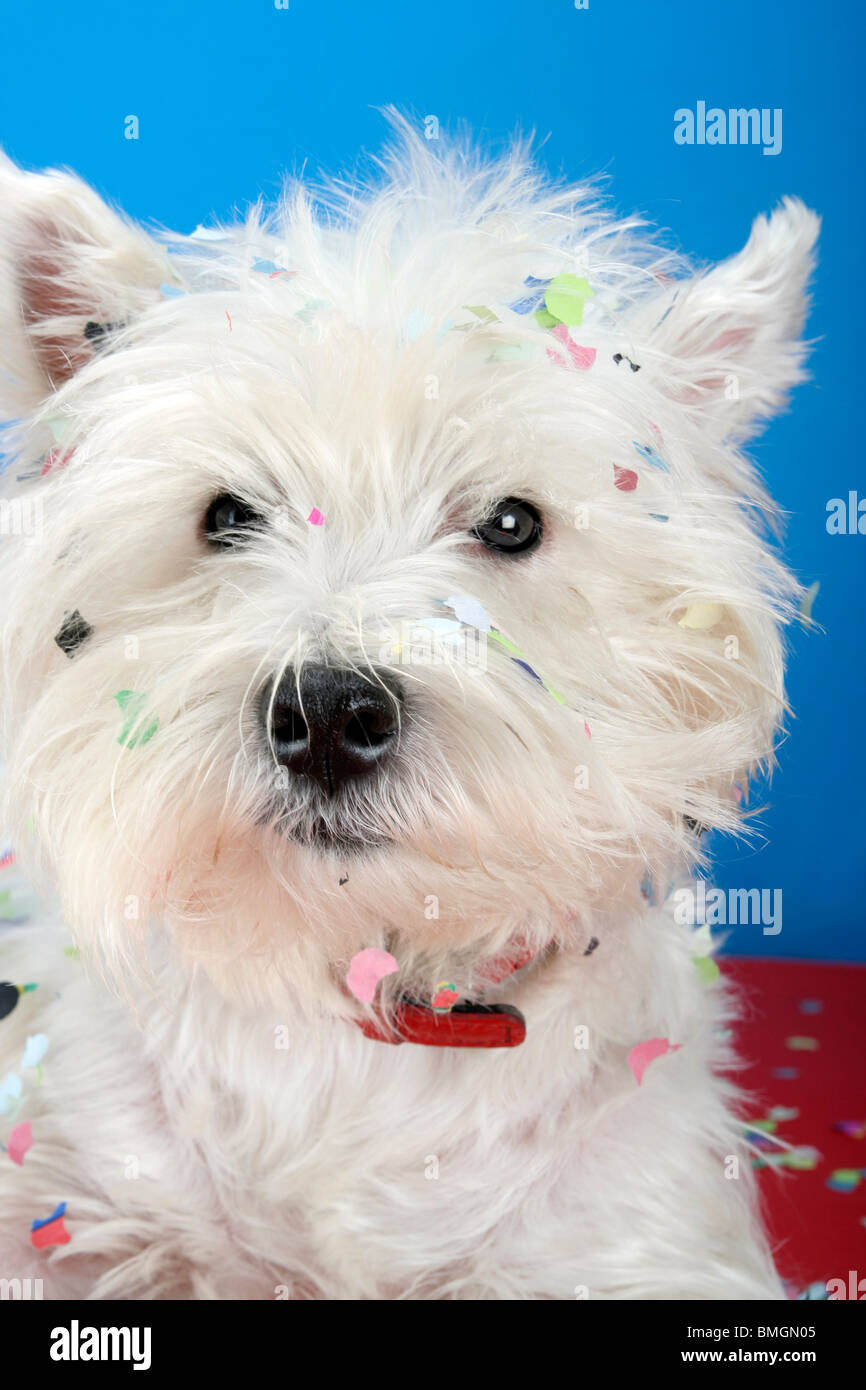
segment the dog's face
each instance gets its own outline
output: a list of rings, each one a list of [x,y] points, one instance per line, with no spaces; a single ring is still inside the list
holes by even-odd
[[[736,447],[800,375],[799,333],[816,219],[795,203],[757,224],[742,254],[696,280],[671,279],[671,261],[563,194],[528,191],[513,172],[472,178],[418,150],[391,183],[350,212],[351,226],[317,228],[302,200],[287,204],[268,230],[249,223],[221,238],[178,239],[166,250],[116,217],[76,179],[0,169],[0,308],[9,428],[5,530],[1,549],[9,810],[20,834],[31,817],[75,930],[117,957],[147,919],[161,916],[192,953],[259,996],[271,981],[302,978],[317,996],[330,968],[363,946],[398,942],[401,961],[498,946],[521,929],[541,940],[578,930],[597,905],[635,898],[644,871],[663,877],[694,845],[683,818],[731,828],[738,818],[736,781],[770,753],[782,699],[779,627],[792,586],[761,536],[762,493]]]

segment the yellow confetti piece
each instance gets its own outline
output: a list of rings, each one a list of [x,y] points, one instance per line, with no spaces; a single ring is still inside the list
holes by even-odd
[[[803,594],[800,605],[800,612],[803,617],[807,619],[811,619],[813,605],[820,589],[820,581],[814,581]]]
[[[716,603],[696,603],[688,607],[682,618],[678,621],[678,625],[683,628],[697,630],[707,630],[712,628],[720,622],[724,613],[724,608]]]
[[[556,321],[571,326],[579,326],[582,322],[584,306],[587,299],[593,297],[594,292],[585,278],[566,273],[554,277],[547,288],[545,295],[545,307],[549,315]]]
[[[693,955],[693,961],[701,983],[705,985],[712,985],[719,977],[721,972],[717,963],[711,956]]]
[[[819,1042],[816,1038],[805,1036],[791,1036],[786,1039],[786,1047],[791,1050],[800,1051],[815,1051],[819,1050]]]
[[[699,956],[706,956],[712,951],[712,934],[709,924],[704,923],[692,932],[692,943],[695,949],[695,954]]]

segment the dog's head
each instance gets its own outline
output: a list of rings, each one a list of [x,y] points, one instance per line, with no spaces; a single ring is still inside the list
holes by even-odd
[[[771,508],[739,447],[801,376],[803,307],[817,219],[794,201],[757,223],[739,256],[694,277],[579,190],[547,189],[518,158],[488,168],[408,140],[379,185],[322,210],[295,189],[270,218],[187,238],[153,237],[125,222],[75,177],[0,167],[0,396],[7,417],[2,584],[3,679],[10,823],[46,855],[74,930],[119,957],[147,920],[161,917],[194,954],[259,992],[265,980],[320,978],[362,946],[399,943],[399,958],[499,946],[520,930],[540,941],[576,931],[598,905],[636,897],[645,872],[661,880],[696,847],[687,822],[734,828],[739,782],[770,754],[783,707],[780,632],[795,589],[765,538]]]

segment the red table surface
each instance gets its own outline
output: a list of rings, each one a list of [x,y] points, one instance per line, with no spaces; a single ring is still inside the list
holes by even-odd
[[[748,1120],[766,1118],[774,1105],[798,1109],[798,1117],[779,1121],[776,1133],[790,1144],[815,1147],[822,1155],[812,1172],[762,1167],[759,1176],[763,1205],[779,1270],[795,1293],[816,1282],[840,1278],[850,1285],[850,1271],[865,1282],[859,1296],[866,1299],[866,1138],[853,1138],[832,1128],[839,1121],[860,1121],[866,1127],[866,966],[726,956],[718,958],[722,971],[739,985],[744,1016],[735,1029],[739,1054],[746,1064],[741,1080],[753,1099],[744,1112]],[[861,1179],[852,1192],[833,1191],[826,1181],[836,1169],[862,1169]],[[786,1042],[791,1037],[816,1039],[817,1051],[792,1050]],[[798,1075],[783,1079],[775,1071],[793,1067]]]

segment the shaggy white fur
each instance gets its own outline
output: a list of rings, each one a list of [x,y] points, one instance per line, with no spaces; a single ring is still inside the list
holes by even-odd
[[[755,226],[743,252],[695,276],[631,222],[614,221],[591,189],[546,186],[522,149],[489,165],[464,148],[434,148],[405,130],[371,186],[290,191],[271,214],[187,237],[149,235],[121,219],[73,175],[0,169],[0,400],[5,416],[4,531],[0,551],[6,815],[25,872],[54,882],[60,909],[0,936],[0,978],[38,984],[0,1024],[0,1074],[21,1073],[24,1093],[0,1122],[32,1120],[34,1144],[20,1167],[0,1155],[0,1277],[42,1276],[47,1296],[109,1298],[780,1298],[733,1106],[725,987],[700,982],[693,937],[663,902],[700,858],[685,818],[733,831],[742,821],[735,788],[771,754],[784,707],[780,630],[798,594],[766,535],[775,514],[740,446],[802,376],[801,328],[818,219],[793,199]],[[402,682],[397,751],[380,770],[331,797],[277,763],[259,711],[269,680],[316,663]],[[400,968],[379,985],[378,1010],[451,979],[469,993],[480,962],[520,939],[551,950],[485,994],[525,1013],[528,1039],[513,1051],[392,1046],[363,1037],[342,981],[356,951],[385,946]],[[423,663],[404,634],[453,613],[441,601],[469,594],[542,681],[488,637],[479,663],[441,646]],[[502,499],[526,499],[542,517],[541,545],[515,557],[487,549],[473,533]],[[241,498],[259,517],[243,544],[213,548],[201,526],[218,494]],[[70,1242],[47,1252],[30,1248],[30,1225],[65,1200]],[[635,1081],[626,1056],[652,1036],[680,1045]],[[42,1084],[19,1065],[27,1035],[49,1037]],[[74,611],[93,631],[69,654],[54,639]],[[560,274],[584,309],[546,296]],[[65,956],[63,919],[82,954]]]

